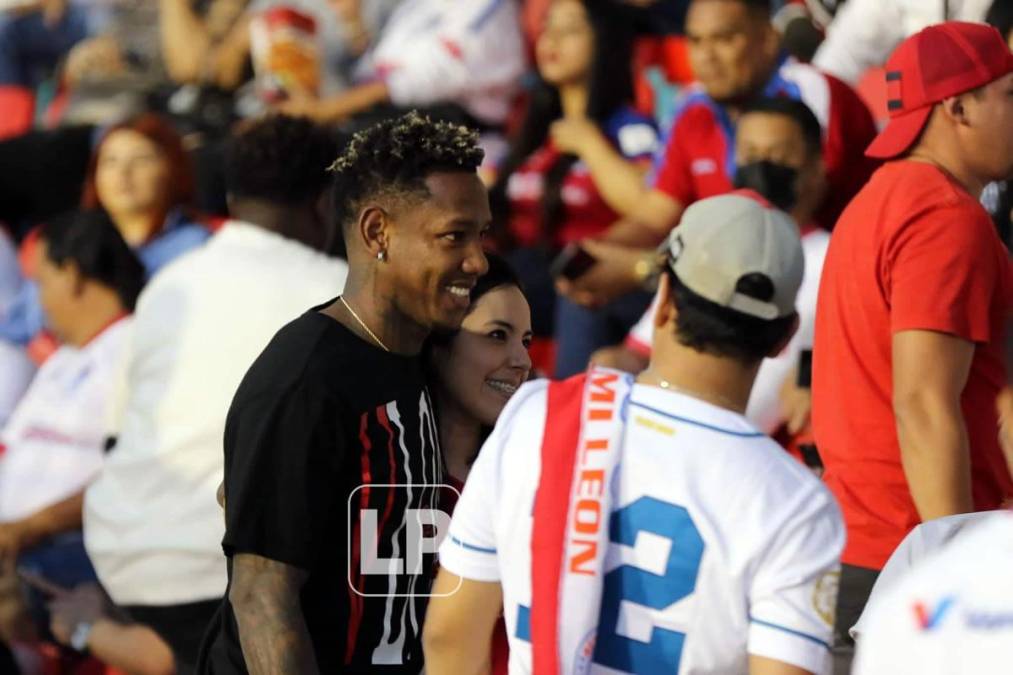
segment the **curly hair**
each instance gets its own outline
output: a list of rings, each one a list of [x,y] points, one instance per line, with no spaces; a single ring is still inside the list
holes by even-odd
[[[305,118],[274,115],[258,121],[244,128],[229,139],[225,154],[225,171],[227,192],[238,197],[250,197],[287,205],[298,205],[317,198],[329,184],[327,169],[338,149],[338,143],[328,131]]]
[[[334,177],[334,195],[335,221],[343,227],[350,224],[361,208],[364,200],[381,196],[402,196],[413,195],[424,199],[429,193],[424,181],[431,174],[438,171],[473,172],[480,166],[485,152],[478,146],[478,133],[464,126],[432,120],[414,110],[402,116],[382,122],[356,133],[347,147],[330,167]]]

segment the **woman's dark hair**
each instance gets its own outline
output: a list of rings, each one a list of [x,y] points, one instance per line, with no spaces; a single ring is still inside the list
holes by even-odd
[[[621,106],[629,104],[633,99],[632,49],[634,28],[631,14],[618,3],[608,0],[583,0],[594,37],[595,46],[591,66],[586,116],[602,127]],[[505,159],[501,165],[497,181],[490,191],[490,201],[497,229],[505,233],[510,208],[507,187],[510,177],[547,139],[550,125],[562,116],[559,92],[539,77],[531,92],[525,117]],[[562,197],[562,183],[578,158],[570,154],[564,154],[548,169],[544,180],[541,207],[543,241],[550,243],[564,216],[564,203]]]
[[[676,336],[680,343],[699,352],[734,358],[744,364],[751,365],[770,355],[771,351],[789,335],[796,318],[795,314],[770,320],[761,319],[732,310],[707,300],[688,289],[667,266],[665,272],[670,284],[672,300],[677,311],[676,326]],[[761,275],[747,275],[740,280],[736,288],[738,292],[766,301],[773,297],[774,289],[768,277]]]
[[[124,309],[132,312],[145,281],[145,270],[107,214],[99,210],[90,210],[65,214],[54,218],[41,229],[41,238],[46,244],[46,257],[59,267],[73,261],[82,276],[108,287],[116,292]]]
[[[468,314],[473,310],[478,300],[492,290],[506,286],[515,286],[523,293],[524,289],[518,277],[507,261],[495,254],[486,253],[488,264],[488,272],[480,278],[470,292]],[[448,346],[453,340],[459,331],[438,331],[431,334],[424,350],[427,355],[429,350],[432,346]]]

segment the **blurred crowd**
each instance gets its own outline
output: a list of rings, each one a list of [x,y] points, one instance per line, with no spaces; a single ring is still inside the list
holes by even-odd
[[[749,403],[747,418],[818,474],[824,465],[810,419],[820,277],[834,224],[881,163],[864,153],[893,109],[883,66],[901,40],[932,24],[953,20],[990,23],[1013,45],[1013,2],[1006,0],[162,0],[0,0],[0,644],[0,673],[187,673],[226,584],[221,507],[214,497],[223,475],[222,439],[229,404],[247,368],[279,328],[305,310],[340,293],[347,271],[328,167],[355,132],[413,109],[479,131],[493,221],[487,247],[498,254],[529,305],[501,380],[514,389],[528,373],[566,378],[593,363],[639,373],[651,354],[657,249],[693,202],[739,189],[753,189],[798,223],[806,268],[797,303],[799,329],[778,357],[764,360]],[[985,184],[980,200],[1008,247],[1013,201],[1009,180]],[[899,542],[885,525],[887,549],[856,558],[858,567],[879,570]],[[437,344],[436,362],[453,374],[468,368],[446,363],[452,348]],[[435,386],[449,396],[463,373]]]

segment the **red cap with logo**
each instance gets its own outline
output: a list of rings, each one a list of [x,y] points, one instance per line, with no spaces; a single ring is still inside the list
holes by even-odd
[[[928,27],[910,37],[898,46],[885,66],[890,121],[865,151],[867,156],[885,159],[895,157],[909,149],[921,133],[936,103],[984,85],[1013,71],[1013,54],[998,30],[988,25],[965,22],[950,21]]]

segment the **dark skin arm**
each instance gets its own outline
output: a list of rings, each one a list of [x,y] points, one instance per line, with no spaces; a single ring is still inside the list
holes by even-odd
[[[300,603],[300,591],[308,577],[307,571],[253,554],[236,554],[232,562],[232,580],[228,596],[239,627],[241,648],[250,675],[278,675],[283,674],[316,675],[319,669]]]

